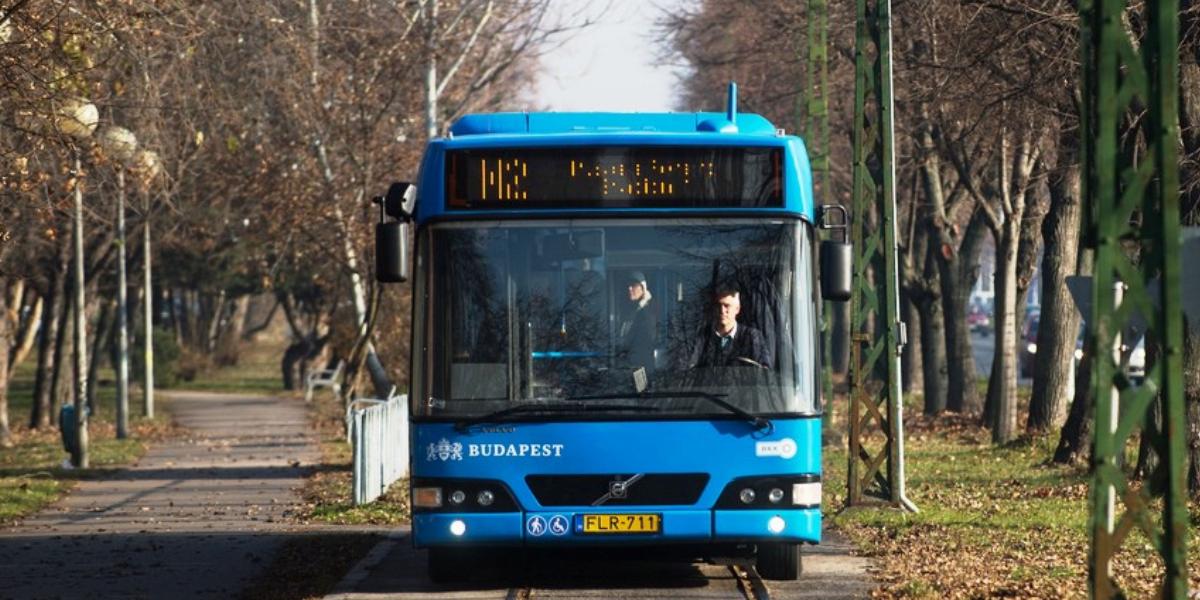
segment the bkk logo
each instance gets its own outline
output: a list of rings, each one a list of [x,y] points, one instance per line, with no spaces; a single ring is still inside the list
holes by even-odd
[[[556,457],[561,457],[565,446],[564,444],[528,444],[524,443],[514,444],[467,444],[465,450],[468,457],[496,458],[513,457],[535,457],[539,458]],[[447,438],[443,438],[437,442],[428,444],[426,461],[461,461],[464,457],[464,444],[457,442],[450,442]]]
[[[784,438],[777,441],[760,441],[756,443],[756,457],[780,457],[786,459],[791,459],[796,455],[798,447],[795,441],[790,438]]]

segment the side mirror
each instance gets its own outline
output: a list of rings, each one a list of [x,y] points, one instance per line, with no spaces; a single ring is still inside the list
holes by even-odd
[[[820,272],[822,297],[827,300],[836,301],[848,301],[851,297],[852,287],[852,247],[849,243],[825,240],[820,243]]]
[[[407,182],[393,182],[389,188],[386,196],[373,198],[372,202],[380,206],[380,221],[376,225],[376,279],[381,282],[405,282],[409,279],[408,236],[409,222],[412,218],[417,196],[417,186]],[[386,217],[392,217],[395,221],[385,222]]]
[[[824,299],[834,301],[848,301],[852,296],[852,247],[848,240],[848,216],[844,207],[837,205],[824,205],[819,212],[820,229],[841,230],[841,241],[825,240],[820,243],[820,254],[819,261],[822,295]],[[832,213],[841,213],[841,221],[833,222]]]
[[[409,279],[408,240],[408,222],[393,221],[376,224],[376,279],[381,282],[405,282]]]

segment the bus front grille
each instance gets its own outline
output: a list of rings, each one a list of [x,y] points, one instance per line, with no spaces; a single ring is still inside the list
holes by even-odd
[[[534,496],[542,506],[580,506],[643,505],[692,505],[696,503],[709,479],[709,475],[705,473],[653,474],[622,473],[618,474],[574,475],[530,475],[526,477],[526,482]]]

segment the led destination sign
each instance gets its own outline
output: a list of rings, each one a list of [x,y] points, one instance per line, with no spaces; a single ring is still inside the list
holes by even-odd
[[[511,209],[669,207],[783,207],[782,149],[759,147],[678,147],[606,146],[600,147],[476,149],[449,151],[446,158],[447,204],[449,209]]]

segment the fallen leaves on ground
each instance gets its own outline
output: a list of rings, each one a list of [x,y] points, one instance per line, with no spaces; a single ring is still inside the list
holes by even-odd
[[[878,586],[871,595],[876,598],[1086,598],[1088,594],[1090,480],[1082,467],[1050,464],[1055,438],[1027,438],[1000,448],[991,444],[989,432],[969,417],[946,415],[935,418],[919,417],[907,422],[906,453],[907,496],[921,509],[916,515],[889,508],[852,509],[837,514],[830,520],[853,540],[860,551],[873,559]],[[1117,582],[1129,597],[1154,597],[1164,574],[1163,562],[1141,531],[1134,530],[1124,542],[1114,563]],[[840,511],[845,493],[845,450],[827,451],[825,459],[829,511]],[[1200,590],[1200,545],[1193,541],[1189,550],[1191,588]],[[1192,505],[1193,518],[1200,507]]]

